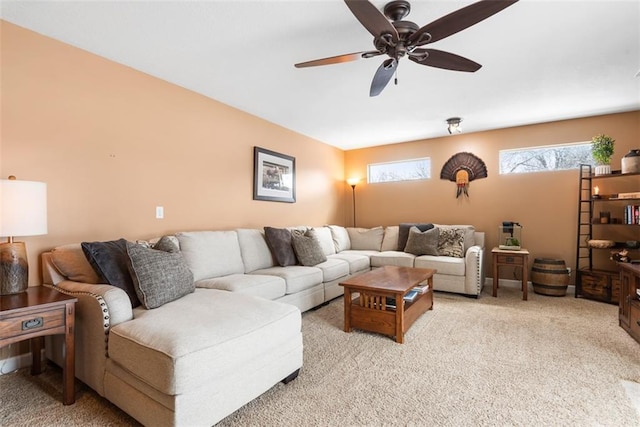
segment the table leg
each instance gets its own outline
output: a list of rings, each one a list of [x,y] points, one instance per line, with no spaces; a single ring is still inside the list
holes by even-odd
[[[352,300],[351,289],[345,285],[344,290],[344,332],[351,332],[351,324],[350,320],[351,306],[351,298]]]
[[[396,342],[402,344],[404,340],[404,308],[405,303],[403,299],[403,294],[395,294],[396,304]]]
[[[30,344],[32,356],[31,375],[39,375],[42,371],[42,364],[41,355],[43,344],[44,337],[37,337],[31,339]]]
[[[525,255],[523,258],[522,274],[523,298],[526,301],[528,298],[528,257]]]
[[[493,297],[497,297],[498,281],[498,261],[496,257],[494,255],[493,262]]]
[[[66,318],[65,345],[65,357],[63,373],[63,405],[70,405],[75,403],[75,389],[74,385],[75,377],[75,357],[74,334],[74,321],[75,317],[74,312],[74,303],[70,303],[65,306]]]

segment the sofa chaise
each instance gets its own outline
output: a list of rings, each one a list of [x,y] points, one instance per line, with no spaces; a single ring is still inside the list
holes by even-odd
[[[44,284],[77,297],[75,341],[76,377],[146,426],[213,425],[281,381],[286,383],[296,377],[303,364],[301,313],[342,295],[341,281],[383,265],[396,265],[435,268],[434,289],[478,296],[484,281],[483,265],[484,234],[468,226],[436,226],[440,228],[452,227],[464,235],[462,256],[417,255],[399,250],[402,227],[348,228],[333,225],[320,227],[293,227],[287,230],[311,230],[322,260],[314,265],[281,265],[263,230],[251,229],[182,232],[170,237],[179,249],[179,258],[187,267],[192,288],[150,308],[134,305],[130,295],[116,283],[107,284],[80,244],[60,246],[42,255]],[[49,337],[46,346],[47,357],[59,364],[63,361],[64,343],[57,337]],[[142,292],[146,302],[154,299]],[[140,246],[127,242],[129,249]]]

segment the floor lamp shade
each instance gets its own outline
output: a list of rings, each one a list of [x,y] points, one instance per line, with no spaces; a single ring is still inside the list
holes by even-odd
[[[0,181],[0,237],[8,238],[7,243],[0,243],[0,295],[8,295],[23,292],[28,286],[28,263],[25,243],[21,242],[14,242],[14,237],[29,236],[47,234],[47,183],[9,179]]]

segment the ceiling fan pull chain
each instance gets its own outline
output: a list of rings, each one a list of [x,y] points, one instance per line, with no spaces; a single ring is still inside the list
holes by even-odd
[[[397,87],[398,83],[398,68],[396,68],[394,80],[394,83]]]

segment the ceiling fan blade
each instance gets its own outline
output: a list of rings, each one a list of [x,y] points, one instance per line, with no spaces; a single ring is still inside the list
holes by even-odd
[[[410,45],[417,46],[438,41],[476,24],[489,17],[501,11],[507,7],[517,2],[519,0],[481,0],[442,17],[424,26],[410,36],[408,43]]]
[[[389,34],[393,43],[396,43],[399,39],[397,31],[387,18],[371,3],[365,0],[345,0],[346,5],[365,28],[376,38],[378,38],[385,34]]]
[[[370,90],[370,96],[373,97],[379,95],[386,86],[395,72],[398,64],[397,60],[393,58],[389,58],[383,62],[376,72],[373,79]]]
[[[341,55],[325,58],[295,64],[295,68],[300,68],[318,66],[334,64],[354,61],[366,57],[363,55],[367,54],[369,58],[373,53],[380,54],[379,52],[375,51],[373,52],[359,52]]]
[[[461,56],[440,50],[432,49],[426,49],[416,48],[409,55],[409,59],[419,64],[443,69],[468,72],[474,72],[480,69],[482,65]]]

